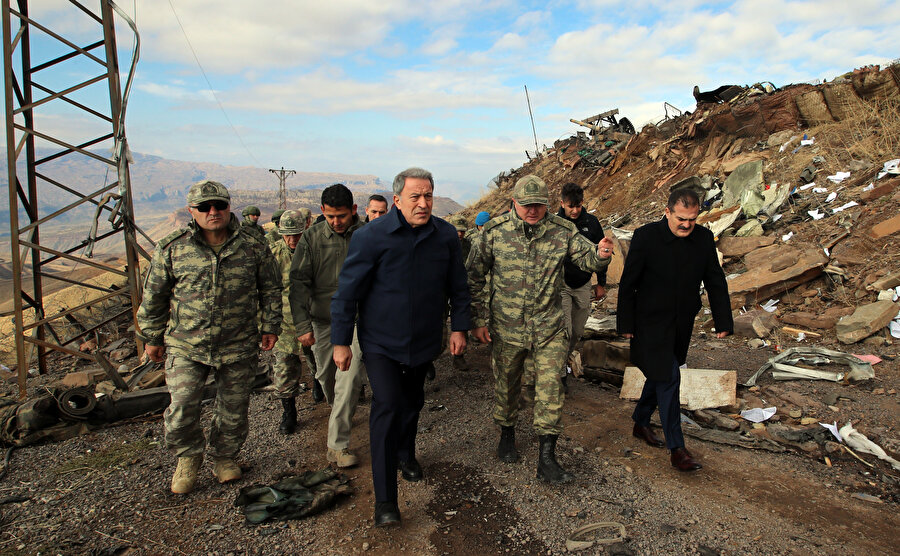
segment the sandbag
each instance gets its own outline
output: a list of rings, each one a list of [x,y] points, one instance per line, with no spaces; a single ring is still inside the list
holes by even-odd
[[[802,118],[808,126],[814,126],[833,122],[834,118],[825,102],[822,92],[818,90],[812,90],[796,97],[795,102]]]

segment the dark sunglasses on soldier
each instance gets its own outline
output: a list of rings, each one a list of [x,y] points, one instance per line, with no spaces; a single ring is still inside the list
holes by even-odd
[[[217,211],[225,211],[229,207],[229,203],[222,201],[217,200],[215,201],[209,201],[200,203],[196,205],[192,205],[192,209],[193,208],[202,213],[208,213],[212,207],[215,207]]]

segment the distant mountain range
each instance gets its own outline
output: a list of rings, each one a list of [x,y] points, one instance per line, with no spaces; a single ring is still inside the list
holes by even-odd
[[[232,209],[237,213],[249,203],[261,208],[263,222],[270,222],[271,214],[278,206],[279,190],[278,177],[264,168],[222,165],[213,163],[179,161],[134,152],[130,172],[137,224],[145,230],[155,230],[150,235],[156,239],[159,233],[179,220],[173,213],[180,211],[186,206],[186,194],[192,184],[205,179],[213,179],[226,185],[232,193]],[[288,208],[306,207],[318,214],[321,189],[335,183],[343,183],[350,188],[361,212],[369,195],[379,192],[390,200],[390,184],[382,184],[377,176],[319,172],[298,172],[287,178]],[[68,155],[42,164],[40,170],[42,174],[83,194],[94,192],[116,179],[115,169],[87,156]],[[42,244],[62,248],[73,235],[78,235],[89,228],[96,209],[95,205],[86,203],[42,226]],[[38,180],[39,213],[43,217],[75,201],[75,196]],[[447,197],[436,197],[434,214],[442,216],[462,210],[462,206]],[[9,237],[9,212],[4,210],[0,212],[0,237]],[[37,148],[37,158],[52,155],[55,151]],[[7,173],[5,163],[0,179],[4,191],[7,186]],[[0,241],[0,251],[8,252],[8,241]],[[101,230],[106,226],[105,217],[101,217]],[[26,216],[20,210],[20,220]],[[24,164],[19,169],[24,174]]]

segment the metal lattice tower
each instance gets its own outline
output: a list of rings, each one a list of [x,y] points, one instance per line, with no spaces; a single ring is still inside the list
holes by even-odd
[[[287,176],[296,174],[296,170],[285,170],[282,166],[281,170],[269,169],[270,172],[278,176],[279,180],[279,209],[287,209],[286,190],[286,182]]]
[[[36,347],[39,371],[45,374],[48,349],[97,362],[121,388],[122,382],[114,368],[98,349],[94,354],[83,353],[71,345],[130,312],[132,322],[141,300],[138,255],[151,258],[136,241],[136,231],[147,236],[135,226],[124,124],[124,111],[137,54],[138,37],[133,22],[110,0],[99,0],[93,10],[78,0],[71,0],[71,21],[78,19],[95,26],[99,38],[82,46],[29,15],[28,0],[2,0],[3,50],[11,257],[19,397],[26,398],[26,380],[31,352]],[[43,244],[40,230],[62,216],[79,217],[73,210],[92,206],[94,215],[88,239],[63,241],[75,245],[53,248]],[[106,287],[46,272],[44,266],[62,259],[124,277],[125,287]],[[90,300],[47,316],[43,295],[45,280],[60,280],[83,288]],[[91,185],[64,183],[52,174],[53,161],[98,164],[106,169],[107,175],[115,178]],[[121,89],[116,46],[114,12],[118,13],[135,31],[135,48],[125,92]],[[81,324],[74,313],[115,298],[124,302],[100,324]],[[47,125],[64,113],[76,115],[79,131],[64,134]],[[94,246],[102,241],[107,253],[123,254],[124,268],[92,259]],[[64,319],[77,332],[64,338],[60,332]],[[72,72],[70,64],[82,64],[77,67],[88,72]],[[49,59],[33,60],[52,51]],[[31,293],[23,288],[30,277]],[[137,340],[139,353],[144,348]]]

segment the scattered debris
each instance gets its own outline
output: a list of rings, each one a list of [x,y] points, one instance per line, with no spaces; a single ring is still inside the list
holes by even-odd
[[[900,462],[886,454],[883,449],[854,428],[850,422],[839,430],[840,435],[844,440],[844,442],[852,448],[860,452],[874,455],[880,459],[889,463],[896,470],[900,471]]]
[[[875,374],[871,363],[859,359],[854,356],[841,352],[818,347],[803,347],[792,347],[773,357],[766,363],[743,384],[747,387],[753,387],[761,375],[766,371],[774,368],[774,364],[793,364],[801,361],[812,364],[821,364],[834,363],[850,365],[851,372],[845,376],[852,381],[860,381],[874,378]]]
[[[736,401],[737,372],[732,370],[681,369],[680,404],[688,410],[722,407],[734,405]],[[639,399],[644,384],[646,380],[642,372],[636,367],[630,366],[626,368],[620,395],[620,399],[635,400]]]

